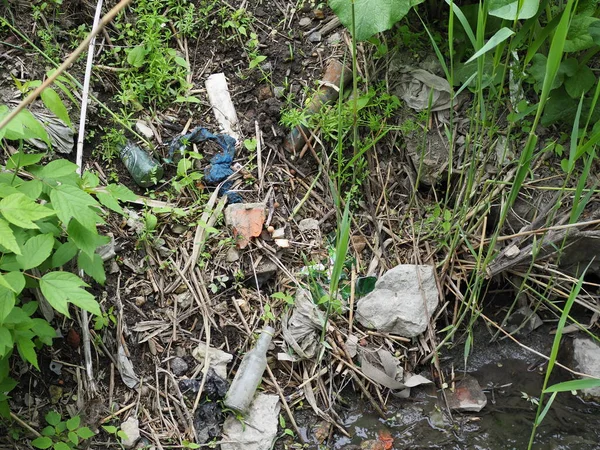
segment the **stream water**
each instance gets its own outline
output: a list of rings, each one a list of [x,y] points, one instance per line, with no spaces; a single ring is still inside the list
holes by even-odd
[[[468,373],[476,378],[484,391],[489,402],[480,413],[452,413],[452,420],[447,416],[438,392],[434,386],[414,388],[409,400],[394,400],[388,403],[388,417],[383,421],[368,408],[368,403],[357,399],[351,402],[353,406],[341,413],[344,424],[352,439],[337,434],[333,448],[338,449],[360,448],[361,443],[378,438],[379,433],[389,434],[393,439],[393,449],[526,449],[528,444],[537,408],[534,403],[541,390],[546,367],[538,357],[509,341],[484,346],[480,341],[466,367]],[[600,404],[590,402],[570,393],[559,393],[538,430],[533,449],[600,449]],[[529,345],[547,354],[552,339],[549,328],[536,330],[536,335],[527,339]],[[550,383],[571,379],[568,373],[556,371]],[[456,365],[458,353],[454,359]]]

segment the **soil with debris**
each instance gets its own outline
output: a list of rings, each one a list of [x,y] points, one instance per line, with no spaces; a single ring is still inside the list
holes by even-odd
[[[436,394],[446,380],[454,380],[450,364],[430,363],[438,340],[432,328],[412,338],[367,329],[351,316],[356,296],[353,289],[344,313],[331,316],[322,344],[289,343],[290,324],[295,320],[320,337],[324,311],[308,308],[304,317],[292,317],[301,289],[314,282],[306,273],[325,275],[330,268],[335,232],[339,216],[317,148],[289,154],[282,147],[288,132],[280,123],[282,108],[287,107],[280,91],[295,95],[295,105],[304,105],[331,59],[345,60],[349,53],[349,36],[329,9],[307,3],[298,11],[291,2],[238,0],[224,5],[233,11],[243,6],[255,19],[254,24],[265,60],[260,70],[249,71],[246,51],[235,41],[225,41],[212,32],[187,43],[194,90],[201,103],[192,108],[175,105],[164,111],[138,113],[140,118],[153,126],[157,158],[166,157],[170,140],[198,125],[215,132],[219,131],[203,85],[209,74],[225,72],[243,139],[257,138],[262,144],[258,154],[240,145],[234,161],[239,165],[233,188],[247,204],[263,204],[247,247],[238,249],[233,223],[250,222],[248,208],[224,222],[222,211],[227,207],[214,186],[205,187],[205,197],[199,198],[196,190],[184,189],[174,197],[168,181],[177,173],[174,165],[167,166],[163,183],[148,191],[137,186],[117,159],[109,167],[92,151],[99,142],[102,123],[90,108],[88,133],[98,133],[85,144],[84,165],[104,182],[111,180],[110,171],[116,171],[119,181],[158,206],[181,209],[183,215],[155,212],[159,225],[153,233],[144,233],[144,206],[128,204],[128,217],[111,215],[101,231],[114,237],[116,257],[106,263],[107,283],[92,286],[109,323],[95,330],[92,323],[63,319],[53,324],[60,335],[52,347],[41,350],[39,373],[15,358],[12,370],[20,379],[10,402],[14,416],[34,430],[43,429],[45,412],[56,408],[64,417],[80,415],[84,423],[98,433],[88,448],[111,448],[121,444],[102,425],[139,429],[140,437],[130,448],[165,448],[191,442],[222,444],[221,448],[234,448],[223,434],[223,424],[234,415],[220,404],[243,358],[266,323],[276,326],[260,393],[274,395],[282,412],[275,415],[278,448],[350,448],[402,448],[402,432],[352,439],[360,433],[360,424],[351,431],[352,413],[358,404],[369,406],[357,414],[389,420],[398,406],[385,407],[392,391],[366,376],[355,362],[362,349],[381,352],[381,360],[368,362],[383,374],[386,357],[395,359],[398,372],[423,377],[413,388],[418,400]],[[353,217],[349,252],[354,263],[346,272],[352,282],[367,275],[379,276],[401,263],[433,265],[437,262],[427,243],[417,243],[408,223],[401,220],[413,193],[416,175],[414,155],[421,152],[422,136],[418,129],[404,135],[395,129],[367,155],[368,174],[361,189],[364,195]],[[42,79],[47,66],[22,37],[0,28],[0,103],[14,104],[19,97],[11,78]],[[89,3],[63,0],[64,17],[57,27],[67,30],[92,22],[95,7]],[[116,108],[118,74],[100,70],[93,79],[93,92],[111,108]],[[0,13],[10,9],[21,32],[36,41],[36,31],[27,19],[31,5],[13,2],[0,7]],[[15,425],[0,424],[1,448],[28,448],[30,434],[9,433]],[[363,79],[385,80],[389,63],[385,60],[361,65]],[[85,373],[81,327],[91,328],[93,380]],[[439,330],[452,323],[453,300],[448,294],[436,316]],[[196,148],[203,156],[199,170],[221,149],[213,143],[201,143]],[[434,183],[424,185],[419,195],[424,202],[435,203]],[[80,58],[70,73],[81,78],[85,58]],[[398,115],[396,126],[415,113],[405,108]],[[436,446],[453,441],[449,430]],[[107,39],[99,39],[98,52],[110,45]],[[444,124],[428,134],[434,142]],[[366,50],[359,45],[360,56],[366,60]],[[125,421],[137,417],[139,426]],[[470,419],[464,419],[461,426],[468,428]],[[416,66],[428,58],[411,61]]]

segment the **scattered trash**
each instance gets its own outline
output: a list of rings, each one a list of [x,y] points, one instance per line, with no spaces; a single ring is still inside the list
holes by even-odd
[[[271,236],[274,239],[281,239],[285,237],[285,228],[277,228],[279,229],[274,229]]]
[[[219,376],[215,370],[211,367],[208,371],[203,389],[203,394],[209,399],[213,401],[220,400],[226,395],[229,385],[225,378]],[[200,388],[203,379],[189,379],[185,378],[180,380],[178,384],[182,394],[190,398],[195,398]]]
[[[231,167],[235,153],[235,149],[236,139],[230,135],[224,134],[214,134],[202,127],[196,127],[191,131],[172,140],[169,146],[168,158],[165,158],[165,162],[172,162],[175,155],[179,155],[186,151],[188,144],[204,142],[209,140],[217,143],[221,147],[222,152],[215,155],[210,159],[210,164],[205,170],[204,177],[204,181],[212,185],[216,185],[224,181],[222,185],[220,189],[220,195],[227,195],[229,203],[238,203],[242,201],[242,197],[237,193],[229,191],[233,184],[233,181],[225,181],[225,180],[235,172]]]
[[[49,369],[54,373],[59,376],[61,376],[62,372],[62,367],[64,366],[60,363],[55,361],[51,361],[49,365]]]
[[[254,348],[245,354],[223,402],[226,407],[239,412],[243,414],[247,413],[256,391],[262,379],[263,374],[267,364],[266,354],[275,330],[271,326],[266,326],[259,336]]]
[[[301,232],[305,232],[311,230],[318,230],[319,228],[319,221],[315,219],[311,218],[307,218],[302,220],[298,223],[298,228]]]
[[[205,83],[207,94],[215,116],[224,133],[234,138],[236,142],[239,140],[239,133],[237,132],[238,124],[237,114],[230,95],[226,79],[224,73],[217,73],[209,76]]]
[[[406,337],[414,337],[425,331],[431,317],[438,305],[439,297],[433,266],[423,265],[406,265],[397,266],[386,272],[375,284],[375,289],[357,302],[357,318],[362,325],[366,327]]]
[[[396,67],[400,77],[399,84],[396,89],[396,95],[404,100],[407,106],[418,111],[428,110],[435,111],[447,110],[452,106],[451,93],[451,89],[447,80],[436,75],[426,70],[405,65],[401,65]]]
[[[432,382],[423,376],[417,375],[405,374],[400,361],[389,352],[381,348],[377,350],[368,349],[363,347],[358,347],[358,353],[360,366],[360,370],[370,379],[392,390],[401,390],[395,395],[402,398],[407,398],[410,394],[410,388],[425,384],[429,384]]]
[[[310,359],[315,356],[319,345],[319,337],[325,322],[325,317],[311,299],[309,292],[303,289],[298,289],[296,292],[292,316],[288,319],[288,311],[284,312],[282,320],[282,334],[285,341],[301,359]]]
[[[288,248],[290,247],[290,243],[288,239],[275,239],[274,241],[277,246],[281,248]]]
[[[115,240],[113,234],[107,234],[110,238],[109,243],[99,247],[95,252],[101,257],[104,262],[111,259],[116,256]]]
[[[170,366],[172,373],[176,376],[180,376],[184,375],[187,371],[188,369],[188,365],[184,359],[180,357],[174,357],[170,362]]]
[[[121,423],[120,428],[124,435],[125,436],[120,436],[121,442],[124,448],[128,449],[133,447],[139,439],[140,437],[139,422],[137,418],[131,416],[125,421]]]
[[[43,125],[52,145],[53,150],[63,154],[68,154],[72,152],[74,145],[74,134],[73,129],[60,119],[53,114],[35,110],[29,110]],[[48,148],[46,143],[39,139],[34,138],[25,139],[26,141],[36,147],[42,149],[46,149]]]
[[[479,384],[475,378],[469,375],[465,375],[462,379],[457,382],[454,390],[446,390],[446,396],[450,409],[459,411],[470,412],[479,412],[487,405],[487,398],[483,392]]]
[[[210,439],[218,438],[221,434],[221,426],[223,422],[223,414],[220,406],[217,402],[209,401],[199,405],[195,413],[193,421],[198,444],[206,444]]]
[[[587,338],[575,338],[573,341],[573,358],[576,365],[580,371],[593,377],[600,378],[600,345]],[[590,397],[597,400],[600,400],[600,386],[589,388],[581,390],[584,396]]]
[[[227,364],[232,361],[233,357],[232,355],[221,350],[211,347],[207,347],[206,343],[200,342],[198,346],[193,350],[192,354],[197,361],[204,363],[206,358],[206,354],[208,353],[209,359],[209,368],[203,367],[202,371],[204,372],[209,369],[212,368],[218,376],[223,379],[227,379]]]
[[[262,203],[251,203],[247,204],[233,204],[228,206],[225,210],[225,221],[227,225],[231,226],[237,243],[237,247],[241,249],[245,248],[253,237],[260,236],[264,226],[266,205]]]
[[[123,381],[125,385],[134,390],[139,384],[139,378],[136,374],[131,361],[127,355],[126,355],[124,347],[120,344],[118,346],[117,363],[117,367]]]
[[[306,114],[313,114],[319,111],[322,105],[338,98],[340,88],[348,84],[352,79],[352,72],[339,61],[332,59],[328,64],[322,82],[320,89],[317,91],[306,109]],[[283,145],[286,151],[294,153],[302,149],[306,141],[306,137],[310,134],[309,130],[303,126],[298,126],[291,131],[286,138]]]
[[[148,139],[152,139],[154,137],[154,133],[152,129],[142,121],[137,121],[135,127],[138,132]]]
[[[128,141],[120,150],[120,157],[136,184],[142,187],[147,187],[156,185],[163,175],[163,167],[145,151],[140,147],[132,142]]]
[[[271,449],[274,441],[277,435],[278,421],[280,409],[279,398],[277,395],[271,395],[259,393],[251,404],[250,409],[243,423],[233,416],[229,416],[226,420],[223,426],[223,433],[221,447],[222,450],[260,450]]]
[[[505,327],[506,331],[510,333],[516,333],[519,335],[527,335],[544,324],[542,320],[529,306],[523,306],[512,313],[508,319],[507,324]]]

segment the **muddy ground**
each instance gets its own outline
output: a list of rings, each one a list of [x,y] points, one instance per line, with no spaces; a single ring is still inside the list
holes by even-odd
[[[464,439],[464,429],[481,436],[477,414],[458,417],[455,428],[442,421],[432,425],[431,413],[438,396],[441,376],[452,380],[454,364],[460,372],[460,356],[442,354],[442,374],[428,361],[436,342],[435,332],[408,341],[354,327],[361,345],[386,348],[400,359],[405,371],[420,373],[437,383],[434,388],[415,388],[412,398],[401,401],[390,396],[390,391],[372,386],[357,378],[346,357],[328,358],[321,364],[277,357],[288,350],[278,328],[287,308],[284,300],[271,297],[274,292],[294,295],[303,268],[310,263],[327,262],[338,221],[327,177],[320,172],[320,150],[294,154],[285,151],[282,144],[289,131],[280,124],[282,108],[291,106],[277,93],[280,88],[294,95],[294,105],[301,105],[321,77],[330,58],[347,59],[350,40],[345,31],[327,8],[307,3],[297,11],[289,1],[223,1],[223,8],[245,7],[252,16],[265,61],[261,71],[248,71],[248,54],[236,40],[224,40],[212,29],[187,42],[194,92],[201,102],[191,107],[174,104],[161,111],[139,111],[134,115],[153,126],[157,158],[166,156],[168,142],[188,128],[201,125],[216,133],[218,129],[203,84],[211,73],[225,72],[244,140],[262,133],[262,173],[256,166],[256,155],[241,146],[234,161],[246,167],[235,182],[246,203],[264,201],[267,205],[267,227],[284,228],[290,247],[281,249],[266,230],[244,250],[234,250],[232,232],[216,213],[215,232],[207,238],[197,266],[188,271],[200,220],[209,218],[218,204],[206,196],[210,209],[198,202],[198,192],[186,189],[174,194],[169,187],[176,167],[167,165],[164,181],[150,191],[137,187],[118,159],[108,163],[94,152],[103,131],[97,107],[91,106],[83,165],[107,182],[115,172],[118,180],[145,198],[183,209],[184,215],[157,213],[158,227],[150,236],[135,231],[144,210],[139,204],[128,205],[135,214],[126,219],[113,214],[101,231],[114,236],[116,256],[105,264],[108,277],[105,286],[92,286],[110,322],[92,333],[93,380],[87,378],[81,341],[83,322],[58,319],[54,324],[62,337],[40,352],[40,373],[15,360],[13,369],[21,384],[12,394],[11,407],[16,417],[35,430],[43,429],[45,412],[59,409],[64,416],[79,415],[98,435],[90,441],[89,449],[119,448],[118,438],[106,432],[102,425],[120,426],[130,415],[139,419],[141,436],[136,448],[181,448],[185,440],[195,441],[194,429],[209,427],[196,416],[197,408],[210,402],[182,390],[181,380],[196,380],[204,385],[202,369],[205,360],[193,355],[209,341],[210,346],[234,355],[225,375],[230,382],[241,359],[264,324],[276,324],[277,332],[262,386],[263,391],[281,396],[299,424],[293,428],[292,419],[282,408],[277,448],[300,448],[303,439],[307,448],[346,448],[376,439],[382,426],[392,431],[393,448],[504,448],[501,442],[487,444]],[[364,196],[355,206],[350,249],[354,264],[348,276],[378,275],[400,263],[436,264],[437,257],[425,242],[414,246],[414,238],[398,220],[413,192],[414,170],[405,150],[422,142],[421,133],[393,131],[367,155],[368,175],[360,188]],[[23,79],[41,79],[48,65],[23,37],[37,41],[29,4],[12,2],[0,7],[1,12],[11,11],[22,36],[0,28],[0,98],[3,103],[19,99],[10,75]],[[53,24],[66,31],[91,22],[95,7],[88,3],[63,0],[63,12]],[[117,109],[117,74],[96,67],[91,91],[110,108]],[[389,80],[387,59],[371,60],[372,48],[359,46],[361,77],[371,83]],[[14,424],[0,426],[0,446],[17,449],[28,448],[30,435]],[[337,318],[329,342],[342,348],[349,336],[347,316]],[[452,323],[451,313],[458,300],[449,294],[438,317],[437,330]],[[485,380],[504,386],[507,379],[493,380],[482,363],[469,369]],[[431,59],[432,55],[412,51],[402,57],[416,65]],[[506,406],[503,412],[522,408],[528,421],[533,419],[533,406],[523,399],[522,406]],[[370,403],[387,404],[388,421],[377,419]],[[318,229],[301,232],[297,224],[304,218],[318,219]],[[544,337],[538,351],[548,354],[550,328],[535,331]],[[510,367],[516,377],[526,365],[510,351],[505,360],[519,360]],[[397,126],[416,115],[404,107],[394,121]],[[209,145],[198,148],[205,155],[200,170],[218,149]],[[435,200],[435,193],[425,184],[419,194],[424,201]],[[81,79],[85,60],[81,57],[70,72]],[[111,45],[105,35],[97,44],[100,53]],[[414,421],[397,418],[407,408],[411,409]],[[432,427],[440,433],[439,440],[424,437]],[[488,312],[501,324],[502,307]],[[62,54],[68,54],[67,39],[58,38]],[[426,425],[408,437],[407,430],[419,422]],[[208,441],[220,442],[218,426]],[[330,28],[312,43],[309,35]],[[356,424],[351,415],[364,417],[366,424]],[[465,335],[457,334],[456,343],[464,342]],[[512,401],[521,390],[511,388]],[[502,433],[491,432],[492,437],[503,440]],[[213,412],[217,422],[222,421],[221,412]],[[556,448],[574,448],[560,441]],[[477,343],[487,349],[486,337]],[[125,382],[134,375],[133,388]],[[215,187],[207,187],[205,193],[212,194]],[[584,439],[599,439],[592,433]],[[367,401],[365,391],[375,400]]]

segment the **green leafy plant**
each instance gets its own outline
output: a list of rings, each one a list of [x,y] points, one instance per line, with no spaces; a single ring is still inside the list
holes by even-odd
[[[9,375],[9,361],[15,347],[20,357],[38,369],[37,350],[43,345],[51,345],[55,333],[52,326],[44,319],[33,317],[39,306],[38,301],[29,301],[29,295],[23,295],[28,289],[38,289],[48,304],[58,312],[69,317],[72,304],[100,316],[99,306],[93,295],[85,289],[90,286],[76,275],[66,270],[67,267],[77,267],[102,285],[106,279],[102,258],[95,252],[98,247],[107,243],[108,239],[98,233],[97,225],[104,223],[102,216],[103,207],[122,213],[119,200],[137,198],[126,187],[115,185],[100,187],[98,178],[91,173],[84,173],[82,178],[76,173],[77,165],[65,160],[56,160],[41,164],[45,155],[22,150],[8,157],[0,176],[0,414],[8,416],[8,394],[17,384]],[[0,138],[17,140],[23,149],[23,140],[34,137],[49,142],[45,129],[29,111],[25,110],[0,131]],[[8,113],[8,108],[0,104],[0,119]]]
[[[61,415],[57,412],[52,410],[46,414],[45,419],[48,424],[41,432],[41,436],[32,441],[31,445],[36,448],[41,449],[68,450],[78,448],[81,442],[91,438],[96,434],[86,426],[81,426],[81,420],[79,416],[75,416],[63,422]]]
[[[116,426],[112,425],[102,425],[102,429],[103,429],[108,433],[114,436],[121,447],[122,448],[124,448],[122,444],[121,445],[121,441],[126,440],[128,437],[126,433],[123,430]]]

